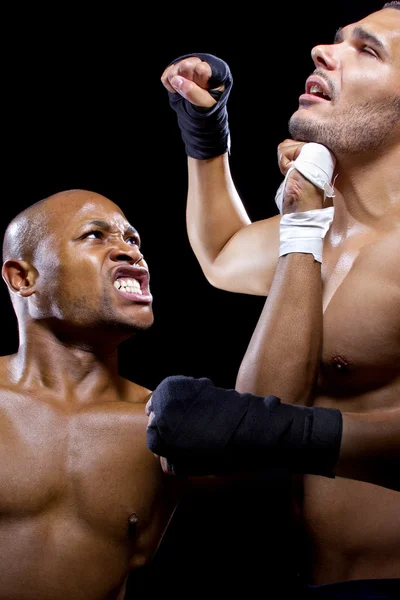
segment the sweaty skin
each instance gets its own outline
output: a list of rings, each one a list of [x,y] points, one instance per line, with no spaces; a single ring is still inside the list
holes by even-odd
[[[8,284],[19,322],[20,346],[17,353],[0,359],[0,481],[6,483],[0,486],[0,598],[6,600],[36,599],[123,600],[129,570],[145,564],[153,556],[176,506],[179,482],[163,473],[158,461],[146,447],[146,403],[152,391],[117,375],[117,345],[140,329],[146,329],[153,321],[152,300],[148,285],[148,268],[139,250],[139,238],[119,208],[107,198],[91,192],[76,190],[54,195],[32,210],[10,230],[3,275]],[[122,276],[140,279],[142,295],[121,293],[113,285],[119,269]],[[20,248],[17,242],[35,233],[28,229],[32,223],[40,233],[32,247]]]
[[[323,290],[323,344],[320,369],[313,404],[365,416],[366,421],[398,419],[400,408],[400,169],[400,11],[388,7],[340,30],[335,45],[318,46],[311,52],[316,68],[289,126],[293,139],[284,140],[277,151],[282,174],[287,167],[287,155],[308,140],[326,144],[337,157],[333,223],[325,239],[322,268]],[[351,579],[400,577],[400,492],[371,484],[340,477],[330,479],[314,476],[299,479],[298,512],[310,543],[306,577],[316,585]],[[187,225],[191,245],[209,282],[216,287],[234,292],[268,296],[278,257],[280,215],[251,224],[231,177],[228,154],[207,160],[188,159],[189,182],[187,212]],[[258,331],[245,356],[237,379],[237,389],[262,395],[275,392],[270,377],[265,377],[266,354],[261,342],[264,323],[260,320]],[[209,73],[203,66],[200,75],[191,76],[190,70],[179,72],[179,64],[165,71],[161,80],[169,91],[177,91],[195,103],[206,106],[205,97]],[[312,84],[327,92],[329,98],[323,98],[310,90]]]

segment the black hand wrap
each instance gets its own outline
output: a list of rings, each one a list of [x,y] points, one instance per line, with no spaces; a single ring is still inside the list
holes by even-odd
[[[176,474],[184,476],[207,475],[221,475],[240,471],[255,472],[277,467],[284,467],[294,472],[316,474],[334,478],[333,469],[339,457],[342,434],[342,415],[339,410],[319,407],[307,407],[284,404],[275,396],[262,397],[217,387],[207,378],[198,379],[182,376],[171,376],[163,380],[154,391],[151,402],[153,418],[147,430],[147,446],[153,453],[165,457]]]
[[[178,93],[168,92],[170,105],[177,114],[178,121],[187,156],[199,159],[209,159],[223,154],[230,151],[230,135],[227,110],[226,106],[233,80],[229,67],[224,61],[213,55],[201,53],[194,53],[181,56],[169,64],[175,64],[184,58],[197,57],[211,65],[212,74],[209,80],[210,93],[218,102],[212,107],[207,109],[193,105]],[[225,85],[225,90],[221,92],[211,90],[218,86]]]

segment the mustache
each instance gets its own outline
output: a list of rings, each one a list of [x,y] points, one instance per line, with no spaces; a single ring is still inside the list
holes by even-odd
[[[332,100],[336,99],[337,95],[337,90],[334,83],[331,81],[324,70],[316,69],[315,69],[312,74],[317,75],[324,80],[328,87],[329,91],[329,95],[331,99]]]

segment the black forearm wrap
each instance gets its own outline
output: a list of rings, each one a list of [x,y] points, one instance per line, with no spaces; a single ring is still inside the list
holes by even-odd
[[[218,102],[212,107],[207,109],[193,105],[178,93],[168,92],[170,104],[176,113],[187,156],[199,159],[209,159],[223,154],[230,151],[230,135],[226,105],[233,82],[229,66],[224,61],[213,55],[201,53],[194,53],[181,56],[169,64],[175,64],[183,59],[195,56],[211,65],[212,74],[209,80],[210,90],[224,84],[225,88],[223,92],[210,92]]]
[[[276,396],[261,397],[216,387],[206,378],[197,379],[183,376],[173,376],[165,378],[154,391],[151,403],[153,418],[147,430],[147,445],[152,452],[167,459],[176,474],[184,476],[229,474],[235,471],[260,471],[281,466],[294,472],[316,474],[333,477],[333,469],[339,457],[342,433],[342,413],[336,409],[296,406],[282,403]]]

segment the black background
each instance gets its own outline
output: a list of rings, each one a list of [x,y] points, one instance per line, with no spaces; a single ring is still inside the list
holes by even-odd
[[[188,243],[185,221],[187,179],[185,153],[175,118],[159,76],[172,59],[191,52],[208,52],[223,58],[230,66],[234,81],[228,107],[232,141],[231,166],[234,180],[252,221],[276,214],[274,196],[281,179],[276,160],[277,145],[288,136],[287,124],[313,68],[310,52],[314,44],[331,42],[337,29],[382,7],[383,2],[323,1],[265,4],[237,3],[137,4],[120,7],[105,3],[91,8],[71,4],[16,10],[14,15],[9,8],[3,17],[1,234],[13,215],[38,200],[63,189],[86,188],[103,194],[118,204],[142,236],[143,250],[150,269],[155,318],[153,329],[121,346],[121,373],[151,389],[166,375],[179,374],[210,377],[216,385],[233,388],[238,367],[265,299],[229,293],[213,288],[204,278]],[[136,578],[143,595],[163,591],[223,595],[247,588],[252,593],[260,587],[265,598],[275,581],[295,571],[290,558],[295,545],[284,523],[286,507],[285,481],[276,493],[270,479],[212,494],[204,493],[179,509],[148,578]],[[16,322],[4,283],[0,291],[2,326],[0,354],[9,354],[17,349]]]

